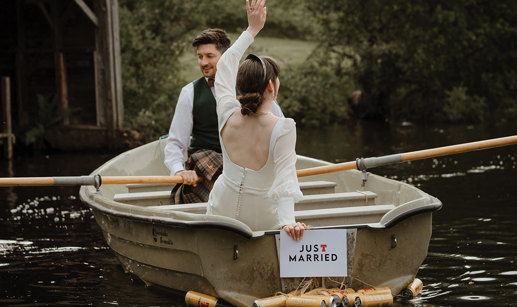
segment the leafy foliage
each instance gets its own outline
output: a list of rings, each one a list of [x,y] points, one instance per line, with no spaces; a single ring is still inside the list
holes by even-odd
[[[348,118],[349,112],[349,105],[347,99],[347,94],[353,91],[353,81],[350,76],[341,72],[340,67],[340,59],[333,57],[328,57],[326,53],[320,48],[316,48],[309,60],[299,67],[290,67],[286,71],[281,73],[281,86],[278,99],[282,106],[283,112],[288,116],[294,118],[296,122],[304,125],[315,126],[325,125],[334,122],[341,122]]]
[[[293,117],[301,124],[319,125],[346,120],[351,112],[357,117],[387,120],[477,122],[490,120],[509,121],[517,116],[517,2],[509,0],[491,2],[482,0],[446,1],[417,0],[404,2],[383,0],[284,0],[268,2],[268,21],[261,35],[318,40],[319,44],[309,59],[301,66],[288,65],[281,73],[281,87],[279,100],[286,115]],[[181,80],[178,73],[185,64],[179,61],[179,56],[185,52],[193,52],[190,46],[191,40],[201,29],[218,26],[229,32],[240,32],[246,23],[242,0],[185,1],[179,0],[147,1],[120,0],[120,21],[126,125],[153,138],[164,134],[169,126],[179,92],[189,80]]]
[[[307,0],[308,9],[313,12],[322,29],[320,36],[328,51],[353,61],[350,70],[363,94],[361,101],[365,117],[414,120],[481,121],[486,110],[491,110],[491,114],[507,118],[515,116],[517,85],[515,81],[517,64],[517,2],[509,0],[492,2],[478,0],[456,1],[435,1],[423,0],[415,1],[331,0],[311,1]],[[509,114],[503,111],[510,109]]]
[[[175,0],[153,1],[121,0],[119,9],[120,19],[123,89],[126,123],[131,128],[139,131],[149,136],[156,136],[164,133],[171,119],[178,93],[184,82],[176,77],[181,64],[176,60],[188,47],[189,39],[197,24],[196,3],[189,1]]]
[[[211,27],[218,27],[229,31],[242,31],[247,22],[243,2],[238,0],[189,1],[179,0],[144,1],[133,0],[119,0],[119,10],[122,62],[123,93],[125,109],[125,120],[128,127],[143,133],[149,138],[155,138],[167,132],[173,115],[177,98],[182,87],[191,80],[181,80],[178,73],[184,63],[180,63],[179,56],[185,52],[192,52],[191,41],[200,30]],[[299,36],[310,35],[310,24],[302,22],[306,19],[307,11],[287,12],[294,0],[271,2],[268,6],[277,7],[268,17],[268,24],[264,32],[276,36]]]
[[[292,0],[283,0],[279,1],[271,1],[267,3],[268,12],[267,13],[267,22],[264,28],[261,32],[261,36],[299,38],[308,38],[313,36],[314,32],[314,23],[310,22],[311,16],[300,1]],[[247,24],[247,18],[245,13],[243,0],[214,0],[210,1],[198,1],[198,11],[206,13],[205,27],[218,27],[224,29],[229,32],[235,32],[240,33]]]

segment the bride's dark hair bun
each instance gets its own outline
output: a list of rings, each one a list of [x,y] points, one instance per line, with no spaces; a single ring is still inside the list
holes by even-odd
[[[237,90],[241,95],[237,97],[241,104],[241,113],[244,115],[249,115],[257,111],[264,99],[264,93],[270,81],[271,81],[275,84],[280,72],[279,67],[275,60],[269,57],[258,57],[254,55],[249,55],[246,59],[240,66],[237,74],[236,83]]]
[[[258,93],[246,93],[246,94],[238,96],[237,98],[241,104],[241,114],[244,115],[250,115],[251,113],[255,113],[262,102],[263,96]]]

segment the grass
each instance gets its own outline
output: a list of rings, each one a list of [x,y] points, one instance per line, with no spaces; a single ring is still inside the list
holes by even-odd
[[[316,42],[292,39],[265,37],[261,37],[259,36],[245,54],[251,53],[270,56],[276,59],[282,70],[289,66],[301,65],[311,53],[316,46]],[[180,72],[180,77],[188,82],[199,78],[201,74],[197,61],[195,50],[191,48],[191,52],[184,53],[180,58],[180,62],[183,68]],[[229,34],[233,42],[237,39],[239,34],[231,33],[233,34]]]

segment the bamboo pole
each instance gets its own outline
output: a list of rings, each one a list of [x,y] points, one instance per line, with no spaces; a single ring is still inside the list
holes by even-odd
[[[515,144],[517,144],[517,135],[505,137],[481,141],[461,144],[411,152],[378,157],[368,158],[336,164],[298,170],[297,173],[298,177],[302,177],[354,169],[365,170],[376,167],[403,162],[461,153]],[[158,183],[183,183],[182,176],[97,176],[61,177],[29,177],[7,178],[0,178],[0,186],[20,186],[25,185],[29,186],[44,185],[87,185],[114,184],[147,183],[151,184]]]

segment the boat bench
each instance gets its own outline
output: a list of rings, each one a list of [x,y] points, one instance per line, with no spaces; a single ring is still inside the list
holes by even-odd
[[[295,210],[295,217],[296,221],[303,222],[308,225],[315,227],[323,226],[342,225],[362,224],[379,222],[382,217],[389,211],[396,207],[393,205],[371,205],[367,206],[363,206],[347,207],[320,209],[304,210]],[[150,208],[162,210],[170,210],[201,214],[205,214],[207,203],[195,203],[193,204],[174,205],[162,206],[155,206]]]
[[[375,203],[376,193],[369,191],[356,191],[354,192],[347,192],[323,194],[304,195],[303,199],[296,203],[296,210],[305,210],[334,208],[351,207],[365,205],[374,205]]]
[[[173,185],[167,184],[128,184],[127,186],[129,193],[125,193],[115,194],[114,199],[115,201],[134,205],[147,206],[158,206],[171,205],[170,193]],[[328,195],[333,193],[336,185],[336,182],[322,181],[313,181],[309,182],[300,182],[300,189],[304,195],[312,195],[316,196],[317,194]]]
[[[371,205],[367,206],[346,207],[336,208],[308,210],[295,211],[295,218],[297,222],[303,222],[308,225],[315,227],[324,226],[347,225],[358,224],[375,223],[379,222],[386,213],[395,208],[395,205]]]
[[[369,191],[359,191],[355,192],[348,192],[321,194],[304,195],[303,199],[295,204],[295,210],[307,210],[324,209],[375,205],[375,198],[378,196],[374,193]],[[171,204],[170,195],[170,191],[152,191],[150,192],[141,192],[116,194],[114,197],[114,201],[135,205],[150,207],[159,207],[182,206],[175,209],[186,208],[194,204],[181,204],[175,205]]]
[[[299,184],[303,194],[309,195],[310,194],[320,194],[333,193],[335,189],[336,183],[328,181],[310,181],[308,182],[300,182]],[[129,193],[141,192],[164,191],[171,191],[175,184],[163,183],[159,183],[155,184],[126,184]]]

